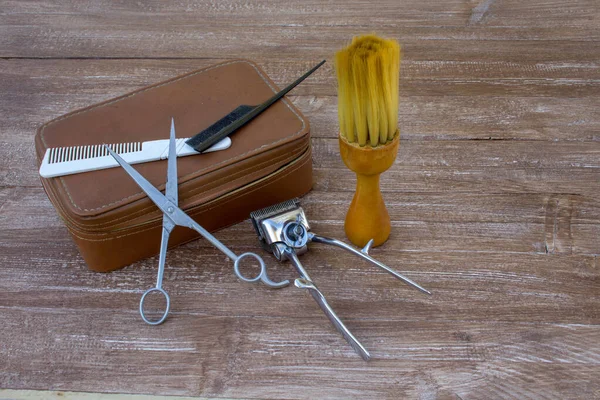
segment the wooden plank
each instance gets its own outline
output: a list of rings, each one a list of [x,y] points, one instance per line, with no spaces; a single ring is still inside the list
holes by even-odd
[[[494,193],[511,192],[566,193],[594,196],[600,188],[600,171],[597,164],[599,147],[594,142],[586,146],[590,156],[586,161],[585,150],[561,151],[575,143],[550,143],[544,142],[528,145],[523,142],[501,141],[408,141],[402,144],[393,167],[382,176],[381,185],[383,192],[466,192],[485,191]],[[321,191],[343,191],[354,186],[354,174],[346,168],[338,155],[338,144],[336,140],[326,139],[313,139],[315,173],[316,177],[315,189]],[[577,157],[582,163],[575,170],[571,157]]]
[[[80,16],[120,17],[136,21],[149,21],[155,16],[168,15],[173,19],[173,23],[222,23],[226,25],[239,25],[250,26],[265,25],[270,26],[293,25],[297,26],[310,25],[331,25],[332,20],[344,20],[344,25],[364,25],[371,21],[365,10],[366,1],[349,3],[338,0],[326,3],[315,1],[285,4],[275,1],[257,1],[250,3],[241,3],[237,1],[224,1],[217,4],[205,0],[187,4],[177,3],[166,3],[154,0],[138,4],[134,3],[125,3],[117,4],[104,0],[95,2],[66,1],[59,4],[47,4],[43,2],[7,2],[2,16],[8,21],[19,21],[25,17],[38,18],[42,15],[56,17],[67,15]],[[463,25],[469,9],[461,1],[453,0],[444,5],[431,4],[427,5],[415,0],[408,1],[401,7],[389,0],[379,3],[380,16],[377,21],[383,25],[396,25],[400,22],[409,23],[414,26],[426,25],[443,18],[442,25]],[[76,22],[70,23],[77,26]]]
[[[548,199],[540,195],[506,195],[493,198],[489,195],[413,196],[399,198],[390,208],[394,224],[392,237],[382,248],[373,250],[374,256],[436,292],[435,298],[429,298],[397,282],[384,272],[358,262],[353,256],[322,245],[313,245],[303,260],[322,288],[336,299],[336,304],[354,315],[366,318],[395,318],[397,308],[410,309],[413,317],[420,319],[451,318],[475,320],[471,310],[490,301],[497,302],[493,318],[538,321],[573,322],[578,315],[584,323],[595,315],[595,298],[587,295],[597,284],[596,256],[567,258],[559,254],[566,252],[564,242],[576,243],[576,254],[583,254],[598,243],[597,237],[580,236],[579,231],[558,229],[549,238],[546,234],[555,213],[544,208],[570,200],[556,196]],[[143,287],[152,285],[156,269],[156,259],[148,259],[113,274],[99,274],[88,271],[65,229],[39,189],[15,188],[2,207],[5,218],[1,226],[0,242],[3,248],[1,282],[6,282],[5,295],[0,303],[7,307],[51,307],[76,310],[123,309],[135,318],[135,305]],[[247,296],[257,296],[257,304],[270,304],[277,298],[276,307],[263,306],[258,310],[246,311],[264,316],[287,315],[299,299],[294,291],[288,290],[282,299],[278,291],[266,291],[261,286],[241,285],[231,272],[231,262],[204,240],[199,240],[169,252],[166,284],[176,295],[181,306],[174,306],[173,312],[226,316],[230,307],[243,316]],[[315,232],[332,237],[344,238],[341,222],[351,194],[309,194],[303,203]],[[236,252],[257,251],[257,240],[247,221],[219,232],[217,236]],[[579,202],[577,198],[570,198],[571,215],[586,214],[588,218],[581,224],[571,224],[581,230],[598,226],[597,220],[589,221],[589,215],[599,211],[596,201]],[[280,266],[264,252],[269,270],[276,280],[290,278],[290,268]],[[556,316],[556,298],[560,298],[565,311]],[[520,301],[529,298],[534,302],[525,312]],[[224,303],[221,298],[225,293],[240,294]],[[355,299],[364,297],[368,302],[355,305]],[[281,308],[287,300],[291,302],[288,312]],[[410,297],[410,304],[405,304],[404,296]],[[377,303],[376,311],[372,309],[372,301]],[[352,282],[362,282],[356,289]],[[66,274],[65,280],[56,278]]]
[[[419,61],[406,58],[402,61],[400,91],[401,98],[420,96],[455,96],[500,97],[540,97],[559,96],[568,101],[572,97],[592,97],[591,101],[597,101],[600,73],[596,63],[583,61],[574,62],[555,60],[546,62],[521,60],[514,62],[486,60],[447,60]],[[74,101],[86,95],[96,96],[104,94],[106,99],[201,68],[227,60],[222,58],[179,60],[24,60],[17,59],[0,60],[2,77],[6,79],[6,88],[19,96],[44,95],[46,103],[55,103],[54,96],[73,96]],[[259,64],[280,86],[284,86],[302,74],[318,61],[319,57],[308,57],[301,61],[258,55],[250,58]],[[337,96],[335,76],[333,69],[332,52],[324,57],[329,61],[293,91],[291,95]],[[11,106],[2,102],[2,107]],[[553,99],[534,99],[540,101]]]
[[[434,294],[430,297],[397,281],[390,275],[333,249],[312,246],[310,253],[302,258],[304,265],[342,318],[351,321],[435,321],[459,324],[465,321],[479,321],[593,324],[598,324],[597,298],[588,294],[598,290],[598,274],[595,257],[547,255],[450,252],[374,252],[374,256],[421,284]],[[120,315],[134,327],[140,328],[142,323],[137,310],[141,293],[155,283],[157,259],[141,261],[128,268],[109,274],[97,274],[87,269],[74,248],[60,242],[54,246],[44,243],[45,251],[36,250],[34,246],[24,245],[19,248],[32,254],[19,259],[15,248],[4,248],[2,278],[7,279],[0,296],[3,313],[15,310],[66,315],[80,314],[90,318],[96,313],[111,313]],[[227,316],[277,318],[292,323],[296,319],[310,316],[326,323],[310,296],[292,287],[277,291],[269,290],[263,286],[242,284],[233,274],[232,265],[213,249],[182,247],[169,253],[164,287],[172,295],[172,312],[170,318],[173,325],[184,325],[198,317],[223,317]],[[297,277],[289,265],[279,266],[274,259],[264,254],[270,274],[276,280]],[[19,346],[20,337],[14,336],[8,349]],[[244,249],[256,251],[256,245]]]
[[[81,392],[59,391],[33,390],[22,390],[0,389],[0,398],[13,400],[160,400],[164,400],[164,396],[139,395],[117,394],[85,393]],[[168,400],[210,400],[207,398],[171,396]],[[220,398],[224,400],[228,399]]]
[[[531,27],[544,26],[549,27],[553,26],[560,27],[568,26],[570,28],[584,27],[593,30],[597,29],[597,11],[593,0],[577,0],[567,4],[550,1],[537,1],[523,2],[516,0],[510,0],[501,2],[487,1],[482,1],[473,7],[469,22],[489,26],[497,26],[512,27],[519,26],[531,28]]]
[[[462,141],[442,141],[412,140],[403,142],[394,166],[384,174],[381,184],[383,192],[403,193],[408,192],[457,192],[466,193],[492,190],[493,193],[565,193],[595,197],[600,187],[600,166],[599,162],[600,142],[543,142],[470,140]],[[354,187],[354,174],[344,166],[340,158],[337,140],[316,138],[312,140],[315,182],[314,189],[320,191],[351,191]],[[9,142],[0,142],[0,144],[11,151],[0,161],[0,186],[40,186],[34,151],[31,144],[32,139],[18,136],[9,138]]]
[[[383,398],[388,393],[410,397],[424,393],[455,393],[466,397],[486,393],[495,396],[527,397],[594,393],[593,382],[599,378],[598,341],[600,332],[597,326],[528,323],[518,324],[465,322],[455,323],[428,321],[350,321],[354,330],[372,351],[374,359],[366,364],[319,318],[295,318],[291,324],[274,318],[206,317],[199,316],[154,328],[130,322],[130,317],[117,313],[93,312],[98,317],[84,324],[81,319],[88,313],[70,314],[27,309],[4,312],[0,318],[10,323],[9,340],[14,340],[14,335],[33,339],[45,348],[43,354],[34,346],[15,348],[4,356],[7,362],[1,369],[13,372],[9,375],[3,374],[2,387],[45,387],[54,390],[73,390],[115,392],[124,387],[133,392],[150,392],[167,395],[191,395],[244,398],[346,398],[359,396],[363,398]],[[134,378],[139,375],[146,376],[144,380]],[[285,387],[279,382],[290,382]]]
[[[444,51],[450,47],[468,57],[481,52],[497,60],[518,60],[523,57],[538,60],[556,58],[557,54],[582,60],[592,60],[590,50],[597,47],[598,31],[593,17],[594,3],[588,0],[571,6],[540,1],[531,5],[488,4],[484,13],[477,4],[470,5],[456,1],[437,6],[413,0],[399,7],[392,1],[381,4],[371,12],[364,12],[365,3],[348,6],[347,2],[313,3],[282,6],[274,2],[253,4],[233,2],[216,5],[208,2],[185,7],[178,4],[167,6],[153,2],[146,5],[115,5],[109,2],[90,3],[73,2],[47,7],[32,3],[25,6],[10,2],[0,21],[0,56],[12,57],[221,57],[224,52],[232,55],[250,57],[265,53],[282,55],[287,58],[306,59],[312,55],[322,57],[340,47],[352,37],[374,24],[379,34],[401,38],[408,54],[419,54],[418,59],[430,59],[457,53]],[[571,18],[556,23],[556,17],[568,12]]]
[[[34,44],[29,29],[22,29],[0,24],[0,58],[43,58],[78,58],[135,59],[155,58],[186,59],[227,58],[272,59],[282,58],[297,61],[318,60],[330,57],[349,42],[352,37],[363,32],[355,27],[341,29],[336,27],[324,31],[315,29],[299,28],[286,28],[287,32],[283,33],[277,29],[269,30],[262,26],[249,29],[243,26],[207,34],[196,31],[197,21],[178,31],[169,27],[170,33],[166,35],[160,27],[154,32],[139,32],[152,26],[152,22],[143,21],[136,29],[126,22],[123,31],[115,31],[115,28],[101,29],[93,33],[88,30],[75,34],[57,27],[58,32],[36,28]],[[542,32],[531,39],[521,39],[528,31],[515,32],[507,41],[493,38],[478,40],[469,40],[473,35],[473,31],[443,32],[430,28],[423,35],[415,35],[413,29],[398,33],[398,28],[376,29],[380,36],[398,38],[402,43],[403,59],[419,61],[459,60],[467,62],[485,60],[493,62],[534,62],[593,63],[597,61],[600,48],[597,40],[587,41],[589,35],[598,35],[591,31],[583,31],[581,40],[564,40],[560,36],[553,40],[540,40],[547,32]],[[456,39],[452,36],[462,36],[467,39]],[[287,38],[286,42],[280,43],[282,38]],[[61,20],[56,24],[67,24]],[[105,44],[107,38],[114,39]],[[257,41],[256,36],[265,38]],[[213,26],[214,30],[224,29]],[[238,43],[233,47],[229,43]]]
[[[469,4],[456,0],[448,1],[442,4],[410,0],[403,2],[402,7],[390,0],[378,2],[376,7],[368,1],[354,1],[350,3],[338,0],[326,2],[310,1],[283,4],[276,1],[257,1],[250,3],[241,3],[237,1],[222,1],[217,4],[206,1],[198,1],[193,3],[166,3],[156,0],[139,3],[116,3],[104,0],[95,2],[75,1],[65,1],[55,5],[37,1],[21,2],[6,2],[3,14],[4,18],[73,15],[96,15],[107,18],[120,15],[132,19],[148,20],[158,15],[169,15],[175,24],[180,21],[191,22],[217,22],[229,25],[308,26],[331,25],[338,21],[343,26],[364,26],[376,22],[377,26],[410,27],[428,26],[445,27],[453,26],[462,27],[466,23],[484,25],[488,27],[524,27],[530,30],[537,27],[549,27],[553,28],[568,27],[572,30],[579,28],[596,28],[595,20],[596,4],[593,0],[582,0],[560,3],[544,0],[524,3],[516,0],[499,2],[473,2]]]
[[[552,140],[598,140],[600,121],[598,86],[600,79],[600,70],[593,64],[548,64],[472,62],[418,62],[404,61],[402,69],[400,111],[400,125],[404,138],[520,138]],[[63,114],[220,61],[209,60],[0,60],[0,75],[3,79],[6,96],[0,98],[0,111],[8,117],[2,121],[2,135],[32,134],[41,124]],[[337,103],[335,81],[331,65],[327,64],[292,92],[292,99],[312,122],[314,135],[334,137],[337,124]],[[310,67],[311,62],[276,61],[260,59],[256,60],[276,82],[283,86]]]
[[[196,15],[184,14],[183,20],[176,21],[171,14],[147,16],[136,19],[123,13],[90,15],[65,12],[60,14],[27,15],[5,18],[0,22],[0,57],[15,58],[212,58],[232,57],[306,60],[330,57],[356,35],[364,32],[364,27],[338,25],[317,27],[292,24],[281,26],[229,24],[213,19],[203,23]],[[478,61],[482,59],[499,62],[539,61],[596,62],[599,49],[597,30],[566,27],[555,26],[541,29],[521,28],[457,28],[441,26],[427,27],[396,26],[378,26],[377,33],[383,36],[398,38],[402,45],[405,60],[449,60]]]
[[[543,253],[571,253],[575,247],[578,254],[598,254],[599,239],[595,232],[600,220],[600,205],[596,199],[576,195],[507,193],[501,194],[447,193],[386,193],[385,197],[394,228],[394,232],[386,248],[406,252],[460,252],[469,251]],[[40,229],[53,231],[51,243],[62,243],[69,247],[70,241],[63,224],[40,187],[26,188],[16,187],[0,189],[0,206],[3,216],[0,220],[0,235],[10,247],[14,241],[17,247],[29,245],[36,246],[40,239],[34,233]],[[343,221],[353,195],[352,191],[338,192],[320,192],[314,191],[302,199],[302,204],[315,230],[327,235],[344,238]],[[248,222],[237,227],[229,227],[229,239],[234,245],[241,242],[244,247],[255,244],[255,236]]]

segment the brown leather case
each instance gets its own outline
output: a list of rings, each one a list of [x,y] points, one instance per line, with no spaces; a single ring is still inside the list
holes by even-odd
[[[207,230],[214,231],[246,219],[251,211],[304,194],[312,187],[311,149],[308,120],[285,97],[232,135],[232,145],[228,150],[178,158],[179,206]],[[39,127],[35,140],[39,166],[47,148],[56,147],[168,139],[171,117],[175,118],[177,137],[191,137],[241,104],[257,105],[280,90],[255,63],[245,60],[234,60],[196,71],[60,117]],[[158,253],[162,226],[162,213],[120,167],[41,180],[46,193],[62,218],[90,269],[103,272],[114,270]],[[164,190],[167,170],[167,160],[134,165],[139,172],[160,190]],[[171,235],[169,245],[173,246],[197,238],[198,234],[189,229],[176,228]]]

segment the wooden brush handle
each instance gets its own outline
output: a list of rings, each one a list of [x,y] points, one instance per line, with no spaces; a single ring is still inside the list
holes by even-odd
[[[373,238],[373,246],[377,246],[382,244],[388,239],[391,229],[390,218],[381,194],[379,184],[380,174],[372,175],[365,175],[357,173],[357,182],[356,191],[348,211],[345,221],[345,232],[349,240],[355,245],[359,247],[363,247]]]
[[[349,143],[341,135],[339,139],[341,156],[347,167],[356,173],[357,179],[356,191],[345,220],[345,231],[348,238],[353,244],[362,248],[370,239],[374,239],[374,247],[383,244],[389,236],[391,228],[389,215],[382,197],[379,185],[380,174],[390,168],[396,157],[399,144],[399,137],[397,133],[395,138],[386,145],[374,147],[367,146],[361,147],[354,143]]]

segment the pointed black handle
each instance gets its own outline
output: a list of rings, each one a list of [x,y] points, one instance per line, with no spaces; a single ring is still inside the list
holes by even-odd
[[[201,132],[186,141],[187,144],[199,152],[204,151],[217,142],[228,136],[258,115],[284,96],[326,62],[326,59],[318,64],[295,81],[263,103],[257,106],[241,105],[225,116]]]
[[[186,141],[186,143],[197,151],[201,152],[207,149],[217,141],[223,139],[210,140],[216,138],[218,134],[236,121],[253,111],[257,106],[241,105],[204,130]]]

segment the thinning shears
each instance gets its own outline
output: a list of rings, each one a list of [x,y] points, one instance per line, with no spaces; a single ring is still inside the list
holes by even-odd
[[[272,288],[279,288],[289,285],[289,280],[274,282],[268,277],[263,259],[255,253],[247,252],[238,256],[195,221],[182,210],[178,206],[177,159],[174,120],[171,118],[171,126],[169,148],[166,186],[164,195],[122,158],[105,145],[107,150],[163,213],[163,226],[156,286],[145,291],[142,296],[139,307],[140,315],[145,322],[151,325],[161,324],[166,319],[170,309],[170,297],[162,287],[166,256],[170,233],[177,226],[182,226],[195,230],[234,262],[234,272],[241,280],[255,282],[260,281]],[[160,319],[154,320],[147,318],[144,308],[144,302],[148,295],[156,291],[165,297],[166,303],[165,309]],[[256,277],[249,279],[242,275],[240,271],[240,264],[243,259],[254,259],[260,266],[260,271]]]

